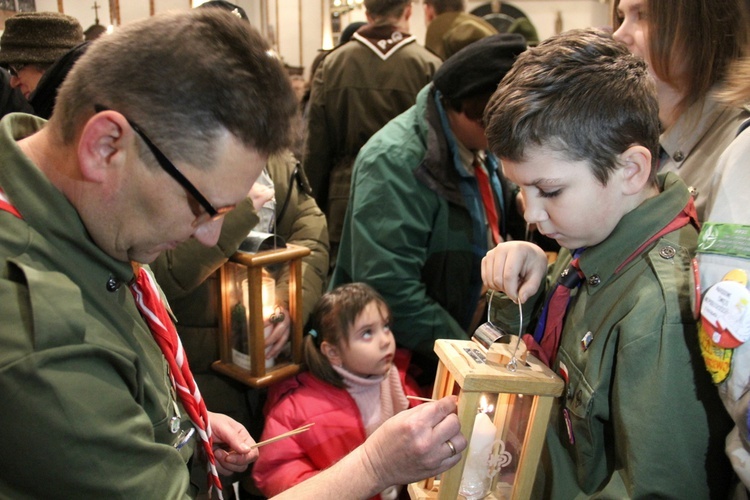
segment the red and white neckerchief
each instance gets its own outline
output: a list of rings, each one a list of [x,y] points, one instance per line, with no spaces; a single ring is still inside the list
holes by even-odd
[[[179,398],[193,423],[200,437],[207,457],[208,471],[209,498],[214,487],[216,487],[219,498],[223,499],[221,482],[216,467],[211,430],[206,406],[190,369],[187,358],[173,322],[166,309],[152,275],[137,263],[132,263],[136,281],[130,285],[137,306],[169,364],[171,380]]]
[[[150,273],[136,263],[132,263],[135,280],[130,286],[138,309],[148,325],[157,344],[160,348],[169,365],[171,381],[176,392],[201,438],[204,450],[207,456],[208,472],[209,498],[215,486],[219,499],[223,499],[221,482],[216,467],[211,430],[206,406],[191,372],[185,353],[173,322],[169,315],[153,278]],[[19,218],[23,218],[0,187],[0,211],[6,211]]]
[[[20,219],[22,219],[21,215],[16,208],[12,205],[2,189],[0,187],[0,210],[8,212]]]

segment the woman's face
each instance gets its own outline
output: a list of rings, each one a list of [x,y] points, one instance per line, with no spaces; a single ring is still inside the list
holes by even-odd
[[[642,58],[648,65],[649,72],[655,83],[659,105],[659,114],[662,124],[667,128],[676,120],[680,104],[683,99],[685,91],[679,88],[679,82],[684,81],[685,69],[685,61],[680,59],[671,60],[667,69],[673,82],[666,82],[655,73],[649,48],[651,43],[650,36],[650,31],[653,27],[648,17],[648,0],[620,0],[617,6],[617,16],[621,24],[613,34],[614,39],[626,45],[631,53]]]
[[[651,69],[651,64],[649,50],[649,25],[646,16],[647,0],[620,0],[617,9],[617,14],[620,21],[620,25],[613,35],[614,38],[627,46],[632,54],[642,57]]]

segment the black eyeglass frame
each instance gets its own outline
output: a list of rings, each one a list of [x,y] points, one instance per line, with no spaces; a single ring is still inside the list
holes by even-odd
[[[6,66],[11,77],[19,78],[19,74],[27,65],[28,64],[24,64],[10,65],[10,64]]]
[[[149,138],[141,128],[133,121],[123,115],[133,130],[140,136],[156,159],[160,166],[164,170],[174,179],[202,206],[209,217],[205,220],[199,215],[193,225],[198,225],[209,220],[213,221],[222,217],[236,206],[232,205],[217,208],[212,205],[207,199],[184,175]],[[104,111],[110,110],[110,108],[96,104],[95,109],[97,113]]]

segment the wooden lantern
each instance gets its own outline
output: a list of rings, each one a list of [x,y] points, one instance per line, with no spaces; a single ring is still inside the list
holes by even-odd
[[[255,388],[264,387],[283,379],[297,374],[302,368],[302,296],[301,259],[311,253],[309,248],[292,245],[286,247],[251,253],[240,251],[234,254],[220,270],[220,327],[219,350],[220,357],[211,367],[220,372]],[[288,299],[291,328],[290,336],[291,346],[290,355],[277,359],[273,366],[267,366],[264,345],[264,322],[269,314],[264,309],[264,300],[270,300],[263,294],[264,278],[277,275],[281,266],[289,266],[289,295]]]
[[[437,399],[451,394],[458,395],[458,412],[462,433],[470,444],[457,465],[442,474],[439,480],[432,478],[409,485],[409,493],[413,499],[455,499],[459,498],[526,499],[530,497],[554,398],[561,395],[564,387],[563,381],[545,365],[529,354],[512,372],[507,365],[489,360],[487,350],[477,342],[441,339],[436,341],[434,349],[440,359],[432,396]],[[490,425],[489,447],[486,454],[472,453],[472,440],[476,423],[479,428],[485,421],[484,430]],[[486,472],[485,492],[477,494],[467,478]],[[486,398],[494,408],[483,417],[479,417],[481,400]],[[477,471],[477,457],[481,463]]]

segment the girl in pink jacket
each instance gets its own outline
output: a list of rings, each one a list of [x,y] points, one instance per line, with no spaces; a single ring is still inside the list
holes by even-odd
[[[263,447],[253,469],[253,479],[263,494],[270,497],[283,491],[332,465],[358,446],[389,417],[409,407],[399,369],[394,369],[398,357],[394,338],[390,329],[390,310],[384,299],[372,288],[362,282],[343,285],[323,295],[311,315],[311,329],[305,339],[304,354],[309,371],[270,387],[266,409],[266,421],[261,441],[314,422],[309,430]],[[375,498],[390,500],[398,497],[400,486],[391,486]]]

